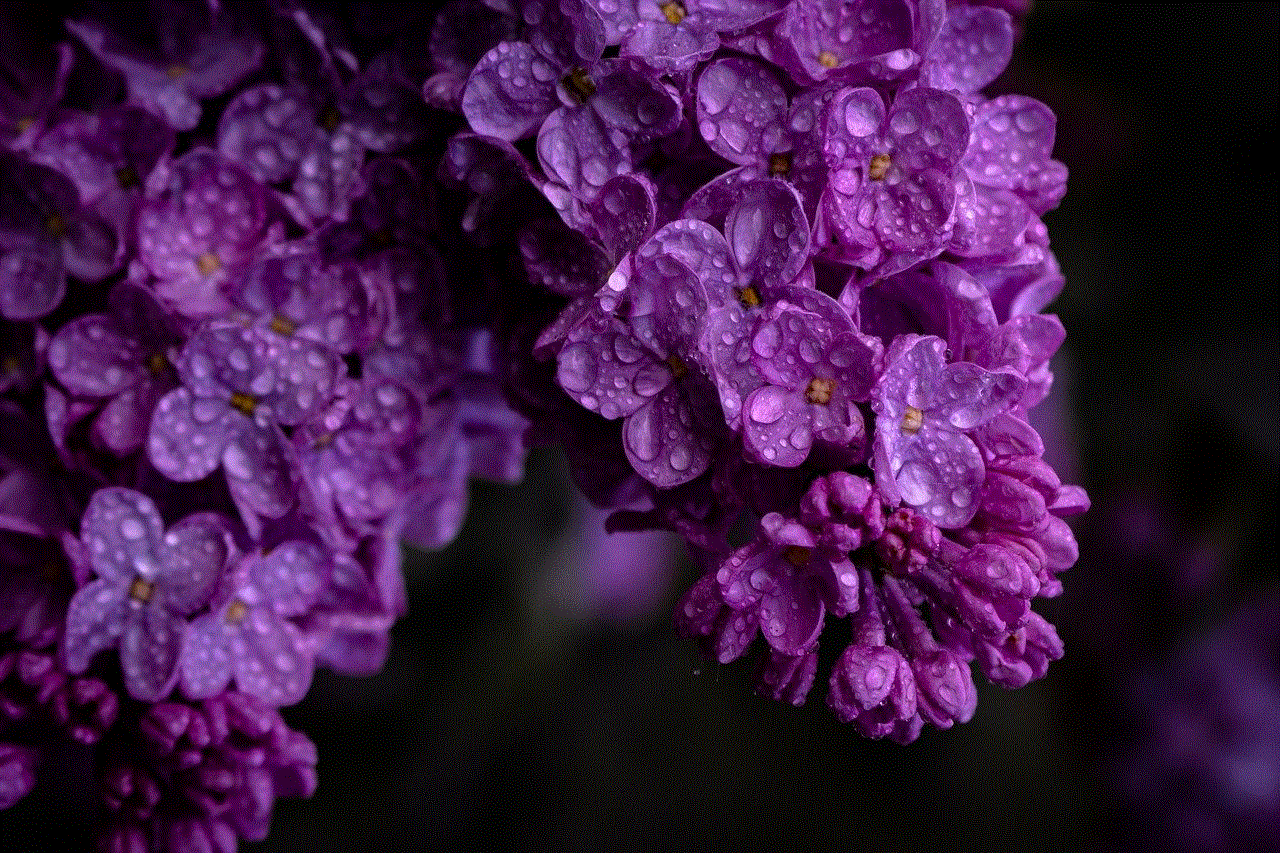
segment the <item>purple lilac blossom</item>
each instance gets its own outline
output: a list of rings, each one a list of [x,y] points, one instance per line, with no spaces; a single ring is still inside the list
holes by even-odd
[[[760,648],[759,693],[795,705],[822,689],[833,712],[863,735],[911,741],[925,723],[945,729],[976,713],[972,667],[1006,688],[1043,676],[1063,644],[1032,603],[1057,594],[1079,551],[1066,519],[1089,504],[1048,465],[1033,419],[1051,387],[1050,361],[1066,333],[1045,309],[1064,286],[1042,217],[1063,197],[1066,169],[1052,158],[1055,118],[1043,103],[980,91],[1004,69],[1024,11],[921,0],[545,0],[456,0],[413,18],[423,46],[368,9],[343,18],[291,2],[251,15],[238,4],[152,2],[144,16],[113,9],[66,26],[85,48],[33,43],[3,29],[0,63],[0,482],[0,713],[89,747],[101,769],[102,850],[230,851],[265,835],[274,799],[315,790],[315,747],[271,708],[303,701],[316,667],[367,675],[386,662],[392,625],[407,609],[400,543],[443,548],[459,533],[472,475],[509,483],[522,475],[526,446],[559,443],[605,537],[673,531],[690,545],[704,573],[677,607],[677,628],[726,664]],[[38,761],[61,753],[0,729],[0,807],[26,794]],[[665,579],[640,560],[611,564],[607,589],[652,602]],[[842,650],[829,629],[846,619],[853,634]],[[67,97],[69,75],[92,91]]]

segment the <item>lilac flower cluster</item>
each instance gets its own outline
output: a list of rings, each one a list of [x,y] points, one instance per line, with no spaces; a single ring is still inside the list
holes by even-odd
[[[313,790],[315,748],[274,710],[303,699],[317,666],[364,674],[382,666],[391,625],[405,609],[399,542],[439,548],[457,534],[471,476],[517,480],[527,445],[561,444],[580,488],[616,530],[677,530],[706,571],[679,605],[678,626],[726,664],[764,637],[763,694],[800,704],[817,676],[819,639],[830,650],[828,704],[865,735],[911,741],[926,720],[944,729],[975,711],[970,663],[1006,687],[1041,677],[1062,646],[1031,600],[1057,594],[1077,547],[1062,518],[1087,507],[1082,490],[1060,483],[1026,414],[1048,394],[1063,327],[1043,310],[1063,285],[1041,218],[1063,196],[1066,169],[1052,158],[1054,115],[1031,98],[980,94],[1009,61],[1017,23],[1004,8],[929,0],[452,0],[398,38],[355,9],[283,1],[256,6],[151,0],[148,10],[109,6],[66,21],[63,41],[23,45],[34,58],[0,72],[0,651],[0,807],[30,790],[48,729],[94,748],[107,850],[228,850],[265,834],[274,798]]]
[[[488,41],[464,82],[450,64],[456,104],[471,128],[450,140],[443,169],[473,194],[463,228],[495,246],[515,244],[530,282],[568,299],[532,343],[536,362],[513,370],[517,398],[539,433],[564,445],[585,492],[611,515],[612,530],[667,528],[683,533],[706,571],[678,605],[677,624],[722,664],[736,660],[762,635],[761,693],[799,705],[818,676],[820,643],[829,706],[864,735],[910,742],[927,722],[945,729],[975,713],[974,663],[994,683],[1014,688],[1041,676],[1063,650],[1055,629],[1031,609],[1033,599],[1061,592],[1058,574],[1076,561],[1076,543],[1063,519],[1088,507],[1082,490],[1061,484],[1027,415],[1050,392],[1050,360],[1065,337],[1057,318],[1041,313],[1063,285],[1041,218],[1065,193],[1065,168],[1052,158],[1055,118],[1046,106],[1025,96],[981,94],[1010,60],[1017,23],[1006,8],[926,0],[878,2],[674,0],[538,0],[514,5],[488,4]],[[437,20],[439,43],[458,44],[459,2]],[[512,205],[514,184],[536,189]]]
[[[491,288],[475,288],[475,249],[454,248],[457,225],[442,227],[433,176],[443,143],[461,121],[427,106],[408,51],[349,36],[340,20],[295,4],[230,9],[198,2],[155,2],[147,10],[110,6],[68,21],[56,45],[33,38],[0,57],[3,143],[0,147],[0,707],[0,808],[11,805],[57,768],[41,763],[45,748],[59,736],[91,747],[99,793],[103,850],[233,851],[240,840],[264,838],[276,796],[308,796],[315,787],[315,746],[275,710],[303,699],[319,666],[357,675],[378,670],[388,653],[389,629],[405,609],[400,542],[435,549],[453,540],[463,517],[470,473],[511,481],[522,473],[525,421],[503,402]],[[23,27],[4,21],[5,35],[21,42]]]

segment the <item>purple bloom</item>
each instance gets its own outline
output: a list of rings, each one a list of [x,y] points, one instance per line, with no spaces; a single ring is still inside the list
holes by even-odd
[[[155,289],[165,303],[184,316],[195,318],[218,316],[230,307],[223,290],[229,279],[246,266],[261,243],[272,238],[268,230],[267,196],[265,190],[238,165],[207,149],[195,149],[153,174],[149,196],[137,219],[138,261],[157,279]]]
[[[294,504],[293,472],[287,440],[279,428],[300,423],[327,403],[342,372],[341,363],[332,351],[296,337],[285,337],[266,330],[247,329],[235,323],[219,322],[201,327],[186,344],[176,364],[183,385],[163,397],[156,408],[147,443],[149,459],[164,476],[182,482],[198,480],[222,466],[232,495],[248,523],[254,523],[255,514],[278,519]]]
[[[0,743],[0,809],[9,808],[28,794],[35,783],[35,769],[39,759],[39,752],[32,748],[10,743]]]
[[[886,370],[872,393],[872,406],[877,415],[872,466],[877,476],[877,485],[893,505],[901,501],[927,514],[932,522],[947,528],[961,527],[973,517],[986,473],[982,457],[969,433],[1016,404],[1025,386],[1025,380],[1008,367],[992,372],[968,362],[946,363],[945,344],[940,338],[905,335],[895,340],[886,357]]]
[[[919,85],[965,94],[977,92],[996,79],[1009,63],[1014,43],[1013,23],[1008,11],[983,5],[967,5],[960,3],[948,3],[945,21],[935,41],[929,46],[920,69]]]
[[[32,320],[50,313],[64,297],[67,273],[87,281],[99,281],[118,267],[118,244],[108,224],[83,206],[75,186],[60,173],[5,152],[0,152],[0,316],[13,320]]]
[[[178,383],[168,358],[179,339],[168,316],[146,289],[125,281],[115,288],[111,294],[112,313],[104,315],[87,315],[73,320],[58,331],[49,344],[48,361],[51,372],[68,392],[82,399],[106,402],[94,422],[93,435],[105,446],[121,456],[139,448],[146,438],[153,412],[160,398]]]
[[[226,577],[211,612],[194,620],[186,631],[179,663],[183,690],[191,699],[207,699],[223,691],[234,676],[237,688],[272,706],[295,704],[309,689],[314,664],[312,654],[297,626],[288,618],[304,615],[317,598],[327,576],[322,551],[311,543],[292,541],[277,546],[268,553],[249,554]]]
[[[140,493],[120,488],[105,488],[94,493],[81,524],[81,537],[97,579],[85,584],[71,600],[63,646],[64,659],[70,672],[83,672],[97,652],[118,646],[126,688],[136,699],[157,702],[169,693],[177,677],[177,663],[187,616],[205,605],[227,562],[230,545],[225,520],[214,514],[193,514],[164,532],[162,519],[151,500]]]
[[[821,292],[790,288],[772,308],[766,320],[759,325],[751,344],[754,365],[765,383],[750,394],[743,406],[743,431],[745,447],[757,461],[787,467],[799,466],[807,457],[815,439],[847,449],[853,458],[860,456],[865,445],[865,426],[856,404],[866,400],[878,374],[880,352],[856,331],[850,319],[837,302]]]
[[[732,57],[711,62],[697,80],[696,99],[698,130],[714,152],[738,166],[697,192],[685,210],[685,215],[717,222],[709,214],[718,206],[711,196],[732,193],[734,187],[759,178],[774,177],[790,182],[802,196],[806,213],[812,216],[827,180],[828,169],[822,153],[824,108],[833,93],[830,89],[801,93],[789,104],[777,73],[766,64],[748,58]]]
[[[868,268],[883,262],[887,253],[904,253],[925,259],[940,252],[948,236],[957,197],[956,170],[969,145],[970,123],[957,96],[935,89],[919,88],[900,93],[888,110],[880,94],[869,88],[842,90],[830,103],[826,125],[827,138],[824,149],[833,172],[822,202],[822,220],[849,260]]]
[[[200,121],[200,100],[224,93],[260,64],[264,46],[257,36],[237,28],[228,15],[199,4],[159,2],[150,19],[156,29],[152,45],[133,43],[119,35],[113,26],[95,20],[67,21],[66,25],[101,62],[122,74],[133,101],[177,130],[191,130]],[[121,31],[135,22],[120,20]]]
[[[0,145],[10,150],[28,150],[33,141],[39,137],[62,98],[74,60],[72,46],[62,41],[54,45],[38,44],[26,36],[18,18],[27,13],[20,7],[9,7],[1,12],[0,27]]]
[[[120,243],[131,243],[136,214],[142,202],[143,188],[156,165],[171,153],[175,144],[175,133],[169,126],[137,107],[108,107],[91,114],[67,111],[59,117],[59,121],[38,138],[32,150],[33,159],[59,171],[75,183],[84,204],[94,209],[111,224]]]
[[[514,40],[520,22],[516,18],[490,7],[481,0],[450,0],[439,12],[431,29],[428,50],[433,73],[423,85],[423,94],[428,104],[457,112],[461,111],[462,92],[470,73],[487,52],[501,42]]]
[[[849,82],[898,80],[919,67],[921,57],[937,37],[945,16],[945,4],[940,0],[792,0],[776,23],[772,34],[763,43],[770,57],[799,83],[805,85],[832,79]]]

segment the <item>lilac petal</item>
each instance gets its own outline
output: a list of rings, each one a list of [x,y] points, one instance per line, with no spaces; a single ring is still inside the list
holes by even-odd
[[[163,522],[152,500],[144,494],[125,488],[110,487],[97,490],[91,498],[81,521],[81,538],[88,549],[92,565],[99,576],[124,585],[139,572],[154,582],[164,571],[161,546]]]
[[[675,131],[681,120],[681,105],[679,97],[659,79],[653,71],[641,62],[612,60],[600,63],[596,70],[598,76],[597,91],[588,99],[587,106],[599,116],[604,126],[615,133],[621,131],[631,143],[660,138]]]
[[[157,702],[169,695],[177,676],[177,664],[185,622],[164,607],[151,605],[143,607],[127,615],[123,634],[120,639],[120,661],[126,688],[133,698],[146,702]]]
[[[691,269],[675,257],[665,253],[647,257],[642,250],[636,261],[636,275],[629,288],[632,301],[631,326],[648,349],[664,359],[685,353],[698,336],[699,325],[706,312],[708,298],[701,282]]]
[[[207,398],[195,398],[187,388],[179,388],[165,395],[156,406],[147,440],[148,458],[160,473],[172,480],[183,482],[199,480],[213,472],[219,465],[235,412],[222,402]]]
[[[364,161],[365,150],[348,127],[342,126],[335,133],[316,139],[305,151],[298,164],[297,174],[292,187],[293,194],[306,216],[318,220],[330,218],[342,221],[347,218],[351,201],[359,195],[363,187],[359,170]]]
[[[895,100],[886,124],[889,138],[894,142],[893,163],[913,172],[929,169],[948,171],[959,163],[969,146],[970,124],[963,106],[956,96],[936,89],[916,88],[900,94]]]
[[[296,626],[266,609],[254,608],[241,627],[239,640],[243,644],[234,660],[235,678],[239,689],[273,706],[290,705],[300,701],[309,689],[314,669],[314,660]]]
[[[562,108],[551,114],[539,130],[537,144],[538,160],[548,178],[560,183],[576,198],[586,202],[592,202],[609,179],[632,170],[630,149],[617,141],[618,134],[595,110],[584,108]]]
[[[345,369],[339,356],[329,349],[300,337],[289,337],[266,333],[265,358],[275,371],[275,385],[271,393],[263,397],[263,402],[270,404],[272,417],[280,424],[290,426],[298,424],[329,402],[333,395],[335,386]]]
[[[713,150],[731,162],[741,165],[758,162],[781,148],[788,102],[775,73],[764,63],[742,57],[731,57],[714,62],[702,72],[697,85],[696,101],[698,129]]]
[[[764,382],[754,363],[750,344],[755,328],[755,321],[737,300],[732,300],[723,306],[709,310],[704,320],[702,336],[697,349],[709,360],[709,368],[714,378],[726,424],[735,429],[740,429],[743,400]]]
[[[117,254],[119,247],[114,230],[105,220],[95,215],[85,215],[68,224],[67,229],[62,238],[63,263],[70,274],[86,281],[100,281],[117,269]]]
[[[885,124],[887,113],[883,99],[876,90],[869,88],[842,89],[827,106],[826,131],[823,147],[829,166],[836,168],[851,160],[863,162],[878,154],[884,153],[880,133]]]
[[[908,177],[895,186],[871,188],[878,198],[874,219],[875,231],[886,249],[895,252],[930,252],[935,255],[946,235],[944,229],[955,207],[957,194],[955,183],[942,172],[935,169],[929,169]]]
[[[513,141],[534,135],[547,117],[560,106],[555,86],[559,76],[555,67],[537,54],[531,46],[522,42],[502,42],[483,57],[472,72],[462,93],[462,109],[472,129],[477,133],[509,141]]]
[[[223,612],[207,614],[196,619],[187,628],[183,638],[179,662],[180,680],[183,690],[189,698],[200,700],[212,697],[223,692],[228,685],[232,676],[232,633]]]
[[[970,666],[947,649],[940,649],[928,655],[913,658],[912,666],[918,691],[917,709],[925,719],[938,728],[947,729],[957,722],[966,722],[972,718],[977,706],[977,694]]]
[[[278,183],[294,175],[305,152],[311,149],[321,133],[316,121],[313,106],[300,90],[282,88],[272,83],[247,89],[235,97],[223,112],[218,129],[217,148],[223,155],[247,169],[255,178],[265,183]]]
[[[932,389],[932,397],[928,402],[931,413],[945,420],[953,429],[970,430],[1007,411],[1019,401],[1026,384],[1024,379],[1012,369],[1004,368],[991,372],[967,361],[947,365],[941,377],[939,385]]]
[[[895,487],[903,502],[917,509],[929,520],[941,528],[958,528],[968,523],[978,509],[980,492],[985,476],[985,467],[977,447],[969,437],[961,433],[934,426],[926,422],[916,435],[907,437],[902,434],[895,423],[887,428],[894,432],[888,439],[890,467],[888,471],[877,470],[877,479],[886,475],[892,478]]]
[[[190,515],[175,524],[164,537],[166,570],[165,577],[166,604],[170,609],[183,614],[195,612],[209,601],[231,554],[231,531],[229,521],[219,514],[207,512]]]
[[[1037,175],[1051,156],[1056,130],[1056,117],[1046,105],[1033,99],[1016,95],[1003,95],[978,106],[973,119],[974,142],[965,160],[965,167],[976,182],[986,186],[1007,189],[1018,188]]]
[[[250,565],[249,576],[255,600],[245,599],[246,603],[263,606],[282,616],[295,616],[303,614],[315,603],[325,579],[325,560],[320,548],[310,542],[290,541],[281,544]]]
[[[759,626],[759,613],[757,607],[741,611],[722,609],[712,631],[712,653],[717,661],[722,664],[730,663],[743,655],[757,635]]]
[[[136,340],[120,334],[115,323],[105,315],[91,315],[73,320],[58,331],[50,342],[47,355],[50,368],[64,388],[76,395],[101,398],[116,395],[136,382],[144,369],[141,348]]]
[[[921,72],[920,83],[924,86],[965,93],[977,92],[996,79],[1009,63],[1014,41],[1012,20],[1006,11],[985,6],[956,5],[948,5],[945,25],[930,49]]]
[[[635,471],[659,488],[671,488],[696,478],[708,468],[711,459],[710,448],[694,428],[693,413],[687,398],[676,382],[666,388],[657,398],[646,403],[624,421],[623,442],[627,457]]]
[[[246,511],[270,518],[280,518],[293,506],[295,498],[294,470],[290,460],[286,441],[278,426],[261,427],[246,420],[239,428],[230,431],[222,456],[222,462],[229,489],[242,513]]]
[[[801,576],[781,579],[774,591],[763,596],[760,607],[760,630],[773,650],[785,655],[797,656],[810,650],[816,642],[823,625],[825,609],[817,580],[811,576]]]
[[[679,25],[673,25],[665,21],[642,20],[622,38],[620,54],[624,57],[635,58],[664,73],[671,74],[690,71],[699,63],[712,57],[721,42],[714,30],[703,22],[687,19]]]
[[[602,187],[598,197],[588,205],[590,216],[590,232],[597,242],[605,246],[612,260],[617,260],[638,247],[652,232],[657,221],[656,190],[652,182],[644,175],[624,174],[611,179]]]
[[[598,248],[590,243],[580,232],[565,225],[557,220],[537,220],[526,225],[519,236],[519,249],[531,282],[567,296],[577,296],[596,292],[608,278],[613,265]]]
[[[1056,160],[1047,160],[1039,170],[1033,174],[1018,187],[1018,192],[1035,214],[1041,215],[1057,207],[1065,195],[1068,170],[1064,164]]]
[[[675,259],[695,275],[712,304],[723,304],[736,299],[731,290],[740,283],[729,244],[717,229],[704,222],[691,219],[679,219],[664,226],[636,252],[637,271],[643,261],[649,270],[652,266],[651,259],[664,255]]]
[[[546,2],[524,4],[523,17],[529,28],[528,37],[535,50],[558,68],[566,70],[595,63],[600,57],[606,45],[605,27],[600,14],[593,5],[585,0],[546,0]]]
[[[0,258],[0,315],[12,320],[27,320],[39,318],[51,312],[61,301],[65,292],[66,277],[60,253],[53,242],[44,241],[39,243],[8,250]]]
[[[6,743],[0,743],[0,810],[9,808],[25,797],[35,785],[35,769],[40,755],[37,749]]]
[[[96,21],[66,21],[65,25],[104,64],[120,72],[125,79],[132,101],[165,121],[177,130],[191,130],[199,122],[200,106],[180,81],[168,78],[161,70],[131,56],[131,51],[106,27]]]
[[[751,282],[774,288],[794,280],[808,259],[810,231],[799,194],[787,183],[776,181],[766,181],[749,185],[740,201],[729,211],[725,223],[725,234],[739,268]]]
[[[828,348],[840,333],[851,334],[852,323],[846,316],[838,326],[818,315],[796,309],[788,305],[777,312],[776,316],[760,323],[752,342],[757,368],[766,381],[778,386],[803,391],[818,374],[827,372],[819,367]],[[826,379],[835,379],[835,376],[821,376]]]
[[[798,707],[802,706],[812,686],[816,675],[818,658],[814,651],[798,656],[789,656],[771,650],[756,687],[758,693],[776,701],[783,701]]]
[[[705,222],[718,229],[722,229],[728,213],[741,197],[744,187],[763,178],[763,171],[755,164],[730,170],[706,183],[689,195],[680,213],[680,218],[694,219]]]
[[[654,360],[624,324],[612,317],[596,315],[596,319],[574,335],[575,339],[588,329],[593,333],[585,340],[576,340],[564,348],[558,356],[557,380],[563,389],[581,405],[611,419],[630,415],[665,389],[672,381],[672,370]]]
[[[98,652],[115,646],[124,631],[128,600],[128,587],[116,579],[99,578],[81,587],[72,598],[68,607],[62,646],[63,657],[67,670],[74,673],[83,672]]]
[[[795,467],[803,463],[808,456],[813,440],[808,403],[802,390],[785,389],[774,385],[765,385],[752,393],[743,404],[742,424],[745,449],[756,459],[766,464],[782,467]]]

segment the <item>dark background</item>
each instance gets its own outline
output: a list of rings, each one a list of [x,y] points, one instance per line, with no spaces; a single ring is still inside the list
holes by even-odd
[[[1069,196],[1046,220],[1068,284],[1055,306],[1069,332],[1059,369],[1059,433],[1079,440],[1078,459],[1058,448],[1054,464],[1089,489],[1095,508],[1077,524],[1081,561],[1065,576],[1066,594],[1041,608],[1060,629],[1068,651],[1041,682],[1009,693],[981,682],[976,719],[949,732],[930,729],[911,747],[865,741],[826,712],[821,684],[802,710],[767,702],[751,695],[752,664],[718,667],[675,636],[666,613],[690,578],[683,568],[650,616],[619,622],[592,617],[590,606],[560,604],[555,550],[569,511],[560,458],[534,453],[526,482],[517,488],[477,484],[464,535],[445,552],[410,557],[410,615],[395,628],[392,657],[382,675],[359,681],[321,674],[309,698],[284,716],[315,739],[321,756],[319,793],[309,802],[279,802],[270,839],[247,850],[311,851],[455,849],[461,846],[553,850],[1114,849],[1155,844],[1173,802],[1156,787],[1137,796],[1120,782],[1155,744],[1133,701],[1135,679],[1166,678],[1163,663],[1251,601],[1276,608],[1275,509],[1279,470],[1276,163],[1277,5],[1164,5],[1037,2],[1010,70],[993,88],[1039,97],[1060,116],[1057,155],[1072,169]],[[58,810],[58,794],[36,794],[0,822],[1,839],[84,826]]]

